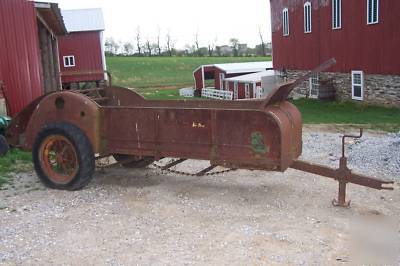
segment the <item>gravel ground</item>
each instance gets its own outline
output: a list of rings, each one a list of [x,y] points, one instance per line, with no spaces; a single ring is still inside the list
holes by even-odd
[[[76,192],[55,191],[44,188],[38,181],[34,173],[17,174],[13,185],[0,192],[0,264],[11,265],[66,265],[95,264],[118,265],[124,264],[157,265],[173,264],[254,265],[334,265],[381,264],[383,260],[387,264],[400,265],[399,244],[400,195],[399,190],[400,134],[384,134],[371,132],[360,141],[348,143],[349,163],[360,172],[396,180],[395,191],[378,191],[350,185],[347,194],[352,200],[352,208],[346,209],[333,207],[329,202],[336,196],[337,184],[331,180],[293,170],[282,173],[241,170],[220,175],[200,178],[161,173],[155,169],[130,170],[115,168],[97,172],[93,181],[87,188]],[[303,159],[337,166],[340,153],[340,128],[313,128],[305,130]],[[204,162],[190,161],[180,167],[194,171],[202,166]]]

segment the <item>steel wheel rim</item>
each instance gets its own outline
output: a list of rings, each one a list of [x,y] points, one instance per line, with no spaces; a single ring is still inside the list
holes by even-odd
[[[64,185],[69,183],[73,180],[77,173],[79,167],[77,154],[76,150],[74,146],[66,137],[59,135],[53,135],[47,137],[42,143],[40,147],[39,154],[39,159],[41,167],[44,173],[53,183],[58,184]]]

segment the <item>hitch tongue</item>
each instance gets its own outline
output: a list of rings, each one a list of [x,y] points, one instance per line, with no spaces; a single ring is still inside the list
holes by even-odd
[[[344,135],[342,138],[342,157],[340,158],[339,169],[333,169],[326,166],[298,160],[295,160],[290,167],[294,169],[334,179],[338,181],[339,185],[338,194],[338,198],[333,200],[332,203],[335,206],[346,207],[350,207],[350,201],[346,202],[346,189],[347,183],[351,183],[379,190],[394,190],[393,186],[390,186],[395,182],[381,180],[371,177],[369,177],[355,173],[350,170],[347,165],[347,158],[345,155],[345,142],[346,138],[353,138],[358,139],[362,137],[363,133],[363,129],[360,129],[360,134],[355,136],[353,135]]]

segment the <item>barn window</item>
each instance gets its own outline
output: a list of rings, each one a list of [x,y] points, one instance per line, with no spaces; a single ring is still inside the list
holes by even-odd
[[[286,7],[283,11],[282,15],[283,17],[282,16],[283,26],[283,36],[288,36],[289,34],[289,15],[288,10]]]
[[[357,100],[363,100],[364,88],[364,81],[363,72],[361,71],[352,71],[352,99]]]
[[[379,0],[367,0],[367,18],[368,24],[374,24],[378,23],[379,17]]]
[[[63,57],[64,63],[64,67],[74,67],[75,65],[75,57],[73,56],[65,56]]]
[[[306,2],[304,5],[304,32],[307,33],[311,33],[311,14],[311,4],[310,2]]]
[[[318,98],[320,84],[319,81],[319,73],[312,75],[309,80],[310,86],[309,93],[309,97],[312,98]]]
[[[341,0],[332,0],[332,28],[335,29],[340,29],[341,27],[341,6]]]

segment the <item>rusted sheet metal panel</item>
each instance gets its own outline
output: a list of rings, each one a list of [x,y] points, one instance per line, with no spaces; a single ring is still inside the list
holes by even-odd
[[[0,42],[1,46],[0,53],[0,75],[6,87],[6,93],[10,106],[10,115],[13,116],[20,111],[33,100],[42,94],[41,66],[39,48],[38,32],[34,2],[23,0],[0,0]]]
[[[99,106],[89,98],[79,93],[66,91],[60,92],[52,93],[37,99],[33,102],[13,120],[7,131],[7,137],[9,144],[26,149],[30,150],[39,131],[48,124],[60,122],[65,122],[73,124],[82,130],[91,142],[93,149],[96,153],[101,151],[100,127],[101,119]]]
[[[74,73],[85,72],[99,72],[104,70],[102,59],[101,32],[97,31],[93,31],[91,32],[75,32],[65,36],[59,37],[58,43],[59,45],[60,65],[62,76],[62,82],[65,83],[75,82],[96,81],[103,80],[105,76],[100,74],[82,75],[74,75]],[[64,56],[75,56],[75,67],[64,67]]]
[[[289,69],[309,69],[328,59],[333,57],[337,60],[337,64],[328,70],[331,71],[348,73],[352,70],[362,70],[370,74],[400,74],[400,52],[398,48],[400,44],[400,28],[398,24],[398,15],[400,11],[400,1],[380,1],[379,24],[367,25],[367,1],[342,1],[342,28],[338,30],[332,30],[332,1],[325,0],[321,1],[312,0],[312,33],[304,34],[303,5],[305,1],[301,0],[271,0],[272,32],[274,66],[279,69],[284,66]],[[285,7],[289,9],[290,35],[285,37],[282,33],[282,11]]]
[[[103,119],[102,132],[108,153],[136,154],[145,156],[191,158],[209,160],[214,164],[238,168],[274,170],[283,171],[287,169],[292,161],[301,154],[301,119],[298,110],[290,107],[290,103],[282,103],[282,107],[276,106],[262,110],[253,109],[211,108],[195,108],[191,109],[167,107],[157,107],[157,102],[148,101],[148,103],[141,105],[138,101],[135,107],[116,108],[112,107],[102,107],[102,114]]]

